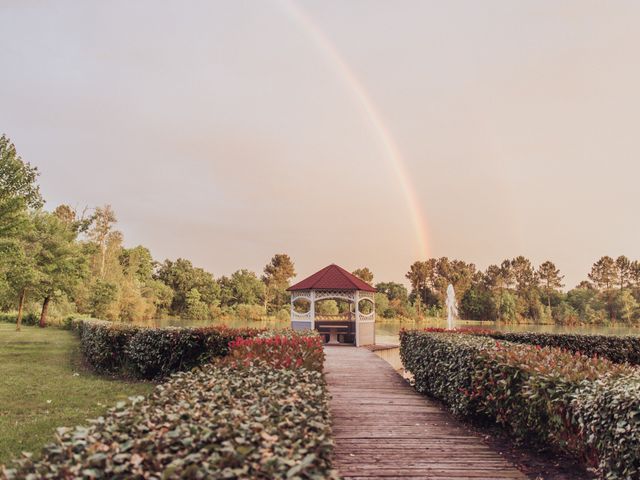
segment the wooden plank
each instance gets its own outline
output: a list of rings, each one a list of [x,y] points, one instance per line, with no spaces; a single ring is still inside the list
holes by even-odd
[[[387,480],[411,478],[436,480],[475,479],[527,479],[525,475],[454,418],[438,404],[419,394],[386,362],[366,348],[325,346],[326,360],[325,369],[329,390],[332,396],[331,409],[335,442],[334,464],[343,478],[354,480],[383,478]]]

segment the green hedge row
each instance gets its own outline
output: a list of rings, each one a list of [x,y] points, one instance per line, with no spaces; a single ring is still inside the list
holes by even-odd
[[[71,322],[71,328],[79,334],[82,353],[86,361],[98,372],[117,373],[145,379],[166,377],[173,372],[187,370],[211,360],[212,358],[226,356],[229,351],[229,343],[238,338],[250,338],[264,331],[257,329],[237,329],[220,326],[213,326],[193,328],[181,327],[152,328],[92,319],[78,319]]]
[[[401,358],[406,369],[414,375],[415,386],[418,391],[442,400],[454,413],[474,418],[495,421],[516,437],[546,445],[576,456],[589,466],[596,467],[604,479],[640,478],[640,370],[627,364],[617,364],[603,358],[590,357],[556,348],[501,342],[485,336],[417,331],[403,331],[401,335]]]
[[[221,479],[244,478],[279,479],[325,479],[338,478],[331,468],[332,445],[327,391],[322,374],[302,368],[295,370],[258,366],[235,368],[214,363],[187,373],[177,373],[168,381],[158,386],[149,399],[137,398],[128,403],[123,402],[86,428],[59,429],[54,443],[47,445],[38,459],[24,458],[11,469],[3,472],[7,479],[43,478],[48,479],[102,478],[117,479],[139,478],[172,479]]]
[[[520,332],[500,332],[496,331],[489,334],[492,338],[511,342],[561,348],[574,352],[579,352],[585,355],[606,358],[617,363],[627,362],[634,365],[640,365],[640,336],[620,336],[555,333]]]

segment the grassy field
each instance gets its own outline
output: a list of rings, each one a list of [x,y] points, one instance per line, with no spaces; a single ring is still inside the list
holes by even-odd
[[[147,395],[153,388],[153,384],[120,381],[98,376],[83,367],[78,349],[78,340],[71,332],[53,328],[23,327],[21,332],[16,332],[14,324],[0,324],[0,465],[24,451],[38,452],[40,447],[52,440],[55,429],[60,426],[72,426],[83,423],[88,418],[98,417],[119,400],[135,395]]]

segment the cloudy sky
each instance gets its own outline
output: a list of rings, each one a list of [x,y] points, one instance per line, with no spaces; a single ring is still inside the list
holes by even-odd
[[[640,174],[640,29],[640,3],[631,1],[312,1],[59,1],[0,0],[0,131],[10,135],[24,159],[40,168],[42,189],[50,209],[63,202],[78,207],[112,204],[127,245],[146,244],[157,259],[184,257],[220,276],[242,267],[259,271],[275,252],[286,252],[294,258],[300,278],[334,261],[349,269],[369,265],[379,281],[402,280],[411,262],[425,256],[447,256],[471,261],[482,267],[522,253],[537,264],[550,258],[564,271],[569,287],[585,278],[592,262],[601,255],[640,257],[638,181]]]

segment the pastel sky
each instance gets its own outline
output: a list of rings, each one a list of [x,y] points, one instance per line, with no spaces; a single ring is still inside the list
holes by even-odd
[[[638,192],[640,173],[640,1],[377,1],[371,0],[265,1],[56,1],[4,0],[0,2],[0,131],[11,136],[23,158],[40,168],[42,190],[50,209],[63,202],[78,207],[113,204],[128,246],[147,245],[156,259],[184,257],[220,276],[244,267],[259,271],[275,252],[291,254],[301,278],[334,261],[348,269],[369,265],[378,281],[402,281],[410,263],[425,255],[465,259],[482,267],[521,254],[538,264],[550,258],[563,270],[569,287],[584,279],[593,261],[604,254],[640,259],[640,222]],[[421,241],[420,224],[426,225],[426,241]],[[393,156],[387,148],[389,140],[398,147]]]

